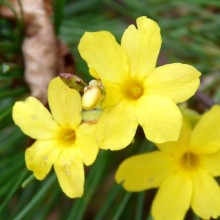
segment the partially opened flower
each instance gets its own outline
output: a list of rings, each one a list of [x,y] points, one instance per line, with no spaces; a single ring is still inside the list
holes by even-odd
[[[179,139],[175,142],[170,142],[158,145],[159,151],[139,155],[129,158],[122,163],[116,173],[116,180],[118,183],[122,182],[125,189],[129,191],[141,191],[147,189],[160,187],[152,204],[152,215],[155,220],[161,220],[166,218],[163,216],[169,216],[169,219],[176,220],[182,220],[190,206],[194,212],[203,219],[217,218],[220,214],[220,188],[214,177],[220,176],[220,128],[219,124],[220,120],[220,106],[214,106],[211,110],[203,115],[192,131],[184,122]]]
[[[187,65],[178,63],[165,65],[157,68],[155,67],[161,44],[161,38],[159,26],[154,21],[143,16],[137,19],[137,27],[130,25],[125,31],[121,41],[121,45],[119,45],[112,34],[106,31],[95,32],[93,33],[86,32],[81,39],[79,45],[79,51],[83,59],[87,62],[92,76],[101,80],[106,91],[106,99],[104,105],[104,111],[97,125],[97,139],[100,145],[104,149],[119,150],[130,144],[135,134],[138,124],[143,127],[146,137],[150,140],[159,143],[170,141],[177,140],[181,127],[182,116],[176,104],[185,101],[193,95],[199,86],[199,78],[200,74],[194,67]]]
[[[60,185],[66,195],[72,198],[82,196],[84,183],[84,172],[83,163],[86,165],[91,165],[94,161],[98,152],[98,146],[95,139],[94,130],[94,125],[83,123],[81,123],[81,115],[82,107],[80,94],[75,90],[69,88],[62,82],[60,78],[55,78],[50,83],[48,91],[48,96],[51,113],[34,97],[29,97],[24,101],[16,102],[13,109],[13,118],[16,123],[26,135],[28,135],[34,139],[37,139],[33,145],[29,148],[26,151],[25,157],[27,168],[33,172],[35,177],[40,180],[44,179],[53,165]]]

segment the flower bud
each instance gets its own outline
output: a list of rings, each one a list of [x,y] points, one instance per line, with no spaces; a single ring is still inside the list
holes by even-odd
[[[82,105],[85,110],[91,110],[95,108],[101,101],[103,97],[102,94],[101,90],[97,87],[93,87],[87,86],[89,87],[85,87],[83,96],[82,97]]]
[[[60,73],[60,77],[64,83],[68,86],[70,87],[68,88],[72,88],[80,92],[83,92],[84,91],[84,87],[88,86],[87,85],[82,79],[75,75],[68,73]]]

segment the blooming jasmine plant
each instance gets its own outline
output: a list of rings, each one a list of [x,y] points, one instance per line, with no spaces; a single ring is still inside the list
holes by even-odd
[[[161,45],[161,40],[160,29],[156,22],[144,16],[137,19],[137,27],[130,25],[125,31],[121,40],[121,44],[118,44],[113,35],[109,32],[105,31],[93,32],[86,32],[81,39],[79,45],[79,51],[83,59],[87,62],[91,75],[96,78],[101,80],[104,86],[106,94],[105,100],[103,104],[103,113],[97,124],[96,137],[100,147],[104,149],[118,150],[128,146],[131,142],[136,132],[137,126],[141,125],[148,139],[157,143],[162,143],[168,141],[176,141],[179,135],[182,123],[182,115],[176,104],[185,101],[193,95],[199,86],[199,79],[200,73],[193,67],[189,65],[177,63],[156,67],[157,59]]]
[[[214,178],[220,176],[220,129],[219,125],[220,119],[220,106],[216,105],[208,112],[203,115],[192,131],[189,125],[184,122],[182,128],[180,136],[178,140],[174,142],[169,142],[162,144],[157,144],[159,150],[154,152],[137,155],[127,159],[120,165],[116,173],[116,181],[123,184],[124,188],[129,191],[140,191],[152,188],[159,188],[152,205],[152,215],[155,220],[161,220],[165,218],[164,216],[170,216],[167,218],[174,220],[182,220],[190,206],[194,212],[203,219],[217,218],[220,214],[220,188],[217,182]]]
[[[84,171],[83,164],[90,165],[94,162],[98,152],[98,146],[95,139],[94,129],[94,125],[85,123],[82,123],[82,117],[81,115],[82,107],[80,94],[75,90],[71,89],[63,83],[61,79],[57,77],[51,81],[48,91],[48,98],[51,114],[35,97],[30,97],[23,101],[16,102],[13,109],[13,118],[15,122],[25,134],[36,140],[33,145],[26,150],[25,157],[27,168],[33,172],[35,177],[40,180],[44,179],[53,165],[55,170],[59,183],[64,193],[69,197],[73,198],[82,196],[84,183]]]

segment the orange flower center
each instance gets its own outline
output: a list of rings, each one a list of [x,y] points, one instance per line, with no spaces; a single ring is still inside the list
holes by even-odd
[[[144,88],[142,82],[139,81],[134,79],[129,79],[127,80],[126,80],[123,84],[121,88],[123,96],[126,98],[131,100],[135,100],[139,98],[143,95],[144,91]]]
[[[181,164],[184,168],[188,170],[191,169],[196,168],[199,164],[199,157],[193,153],[189,152],[186,152],[181,158]]]

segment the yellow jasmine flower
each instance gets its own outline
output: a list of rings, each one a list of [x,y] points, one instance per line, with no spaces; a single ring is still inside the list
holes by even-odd
[[[101,80],[106,91],[106,99],[104,105],[104,111],[97,125],[97,139],[100,145],[104,149],[119,150],[130,144],[135,134],[138,124],[142,126],[146,136],[150,140],[159,143],[170,141],[177,140],[181,127],[182,116],[176,104],[185,101],[193,95],[199,86],[199,78],[200,74],[194,67],[187,65],[178,63],[170,64],[155,68],[161,44],[161,40],[160,29],[156,22],[143,16],[137,19],[137,27],[130,25],[125,31],[121,40],[121,45],[119,45],[112,34],[106,31],[101,31],[92,33],[86,32],[81,39],[79,45],[79,51],[83,59],[87,62],[91,75],[96,78]]]
[[[220,176],[220,128],[219,124],[220,120],[220,106],[215,105],[209,112],[204,114],[196,125],[193,130],[184,122],[179,139],[175,142],[169,142],[157,145],[160,150],[153,152],[134,156],[124,161],[119,167],[116,173],[116,180],[118,183],[123,182],[123,187],[129,191],[141,191],[147,189],[160,187],[152,204],[152,215],[155,220],[169,219],[176,220],[182,220],[190,206],[194,212],[203,219],[217,218],[220,214],[220,188],[214,177]]]
[[[63,83],[60,78],[55,78],[50,83],[48,91],[48,100],[51,112],[51,114],[35,97],[30,97],[23,101],[16,102],[13,108],[13,118],[15,122],[25,134],[36,140],[34,144],[26,150],[25,157],[27,168],[33,172],[35,177],[39,180],[44,179],[51,169],[53,165],[60,185],[63,191],[67,196],[72,198],[82,196],[84,183],[84,172],[83,163],[86,165],[91,165],[94,161],[98,152],[98,146],[95,139],[94,130],[94,125],[83,123],[81,123],[82,119],[81,115],[82,107],[80,94],[75,90],[71,89]]]

